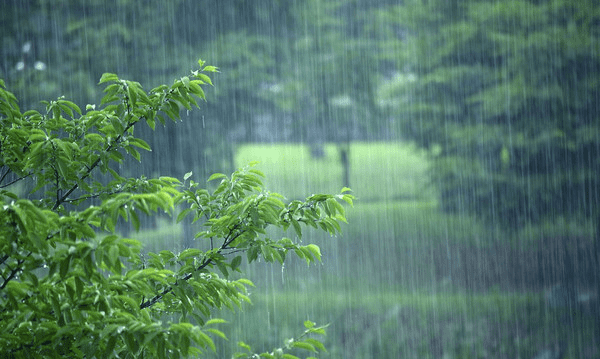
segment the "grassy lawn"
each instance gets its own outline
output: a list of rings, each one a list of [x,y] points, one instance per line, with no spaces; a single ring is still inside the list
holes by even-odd
[[[572,329],[566,326],[555,325],[556,317],[548,313],[540,303],[539,296],[514,293],[494,293],[469,295],[440,293],[404,293],[393,291],[365,292],[356,288],[348,291],[331,291],[326,289],[314,291],[283,291],[259,289],[251,295],[254,305],[246,308],[243,312],[232,313],[226,318],[233,323],[228,325],[229,341],[219,343],[225,351],[235,350],[235,343],[244,338],[252,338],[255,348],[272,348],[281,346],[285,338],[293,337],[301,332],[301,323],[308,318],[321,324],[330,324],[325,342],[328,352],[321,354],[320,358],[520,358],[531,358],[548,345],[563,338],[589,340],[590,331],[574,336]],[[573,342],[567,351],[573,358],[580,357],[581,349]],[[582,319],[577,323],[583,326],[591,324]]]
[[[355,142],[350,145],[349,157],[350,171],[350,186],[357,197],[364,201],[386,201],[398,199],[417,199],[431,201],[435,199],[434,192],[428,185],[427,175],[428,167],[425,153],[416,149],[413,145],[399,142]],[[328,144],[324,146],[324,156],[320,158],[312,158],[308,144],[245,144],[238,147],[236,158],[236,166],[241,167],[252,161],[259,161],[258,168],[266,174],[267,178],[265,182],[270,190],[284,194],[290,198],[303,198],[310,194],[320,192],[337,193],[342,187],[342,169],[336,144]]]

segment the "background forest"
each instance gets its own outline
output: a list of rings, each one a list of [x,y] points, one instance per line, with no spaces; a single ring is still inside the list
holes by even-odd
[[[83,107],[101,97],[98,79],[107,71],[150,87],[170,81],[192,67],[200,56],[219,68],[202,110],[181,114],[185,121],[167,124],[163,131],[140,130],[154,151],[146,154],[143,166],[132,160],[121,167],[126,173],[181,177],[191,170],[201,178],[216,172],[228,173],[256,159],[267,176],[269,187],[292,197],[319,191],[337,192],[343,185],[353,188],[357,201],[341,237],[313,235],[323,253],[323,265],[307,268],[301,260],[281,266],[267,263],[248,271],[259,289],[251,295],[254,305],[235,315],[237,326],[229,328],[229,340],[217,343],[228,354],[239,338],[253,338],[259,349],[271,347],[309,317],[330,324],[324,357],[365,358],[552,358],[546,357],[595,358],[600,357],[600,118],[600,6],[591,0],[483,0],[461,1],[427,0],[284,0],[262,1],[218,0],[85,0],[5,0],[0,5],[0,76],[20,100],[21,108],[43,108],[39,101],[64,96]],[[139,234],[124,224],[123,233],[141,240],[151,249],[166,243],[175,249],[195,246],[186,223],[181,227],[168,218],[144,220]]]

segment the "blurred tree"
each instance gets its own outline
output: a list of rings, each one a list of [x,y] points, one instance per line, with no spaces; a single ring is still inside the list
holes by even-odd
[[[349,185],[349,142],[353,140],[382,138],[380,118],[375,93],[379,60],[376,55],[378,43],[370,41],[372,36],[369,17],[381,4],[377,2],[351,1],[306,1],[298,6],[294,14],[299,25],[288,43],[290,56],[289,70],[279,79],[279,91],[267,95],[275,99],[275,103],[282,112],[287,113],[293,120],[294,126],[293,139],[309,143],[313,149],[313,155],[318,156],[323,152],[319,148],[326,142],[338,143],[340,163],[343,169],[342,185]]]
[[[586,242],[587,252],[597,274],[600,270],[600,126],[599,117],[600,81],[600,5],[593,1],[544,0],[476,1],[454,2],[431,0],[408,0],[385,15],[389,31],[401,29],[407,33],[398,67],[404,69],[404,74],[382,88],[387,109],[400,118],[402,133],[430,150],[433,158],[433,177],[440,189],[440,205],[447,211],[473,215],[509,232],[546,222],[554,223],[560,218],[582,224],[596,222],[596,238]],[[550,281],[571,281],[576,274],[576,258],[570,258],[564,271],[554,273]],[[576,253],[568,236],[558,241],[563,253]],[[596,274],[595,283],[600,295],[600,276]],[[544,246],[549,238],[537,238]]]
[[[223,85],[216,89],[217,107],[208,109],[209,115],[218,118],[223,131],[231,141],[302,141],[312,145],[317,156],[323,151],[319,149],[326,140],[340,143],[340,159],[348,173],[348,141],[369,136],[377,138],[377,109],[374,90],[377,77],[372,73],[378,62],[374,55],[376,44],[369,41],[373,31],[366,21],[379,4],[363,1],[276,1],[250,5],[237,1],[215,2],[215,13],[208,16],[203,7],[188,2],[179,8],[178,18],[182,19],[179,31],[193,42],[195,38],[203,38],[204,28],[188,26],[193,22],[206,23],[217,30],[200,45],[205,53],[210,53],[220,67],[228,69],[221,76]]]
[[[404,67],[418,80],[398,83],[396,95],[401,91],[408,94],[408,100],[395,109],[402,116],[404,133],[433,151],[435,158],[434,174],[441,187],[441,204],[446,210],[473,214],[514,229],[560,216],[578,219],[594,217],[598,206],[600,136],[598,103],[600,84],[597,79],[600,68],[599,42],[600,6],[592,1],[471,1],[467,2],[415,1],[398,8],[399,24],[404,24],[410,33],[405,45]]]
[[[111,71],[154,85],[167,81],[182,68],[189,67],[200,53],[209,55],[219,67],[226,69],[215,90],[216,101],[209,103],[203,115],[190,115],[211,131],[198,131],[189,137],[189,125],[169,125],[164,134],[144,133],[151,144],[170,149],[169,155],[152,153],[144,166],[152,172],[163,170],[176,175],[184,175],[188,163],[195,163],[202,174],[233,166],[234,142],[253,140],[266,141],[292,140],[313,143],[318,148],[326,140],[340,143],[340,160],[348,165],[347,142],[352,139],[378,136],[375,94],[376,42],[371,41],[378,32],[370,20],[374,11],[387,3],[349,0],[323,1],[276,1],[252,4],[236,0],[179,0],[166,3],[157,0],[139,1],[121,0],[80,2],[73,0],[27,0],[3,2],[0,9],[7,26],[0,30],[0,57],[7,59],[3,77],[26,104],[35,104],[39,99],[64,95],[84,103],[97,95],[93,82],[102,72]],[[30,43],[35,54],[53,71],[40,71],[29,65],[25,71],[16,70],[25,43]],[[46,76],[47,80],[35,86],[33,76]]]

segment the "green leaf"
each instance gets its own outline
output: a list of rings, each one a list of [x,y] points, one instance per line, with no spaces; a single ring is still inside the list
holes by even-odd
[[[216,347],[212,339],[207,335],[201,331],[197,332],[199,339],[197,343],[205,347],[208,346],[214,352],[216,352]]]
[[[186,88],[188,88],[190,83],[190,78],[187,76],[185,76],[180,79],[182,83],[183,83]]]
[[[247,286],[254,287],[256,286],[249,280],[245,278],[241,278],[236,281],[240,283],[241,283]]]
[[[159,177],[159,180],[171,183],[180,183],[179,179],[172,177],[166,176],[163,176]]]
[[[191,257],[197,257],[202,253],[203,253],[200,249],[192,248],[188,248],[179,254],[178,259],[180,260],[184,260]]]
[[[299,342],[294,342],[292,345],[292,347],[301,349],[313,352],[317,352],[316,348],[312,345],[306,342],[298,341]]]
[[[138,138],[134,138],[129,140],[129,143],[134,146],[141,148],[148,151],[152,151],[151,147],[143,140]]]
[[[212,66],[205,66],[202,70],[202,71],[211,72],[219,72],[218,69],[218,67]]]
[[[227,278],[229,277],[229,272],[227,268],[227,264],[221,261],[216,261],[216,263],[215,263],[217,267],[226,279]]]
[[[141,156],[139,152],[132,147],[128,146],[129,147],[126,147],[127,152],[135,159],[139,162],[141,162]],[[117,162],[119,162],[120,163],[122,161],[117,160]]]
[[[214,318],[205,322],[205,325],[209,325],[218,324],[227,323],[227,321],[223,319],[219,318]]]
[[[172,252],[167,250],[163,250],[159,252],[160,257],[165,261],[167,261],[173,258],[175,258],[175,254]]]
[[[82,292],[83,294],[84,284],[82,280],[81,280],[79,276],[76,276],[75,278],[76,292],[77,298],[81,298]]]
[[[313,338],[308,338],[304,339],[304,341],[310,344],[319,350],[325,352],[327,351],[325,347],[322,342]]]
[[[113,355],[113,352],[117,342],[117,336],[113,335],[111,335],[108,340],[104,351],[107,357],[110,355]]]
[[[242,341],[238,341],[237,345],[242,348],[248,351],[248,352],[252,352],[252,348],[249,345]]]
[[[146,122],[149,127],[154,131],[155,129],[155,120],[156,119],[148,117],[150,118],[146,118]]]
[[[313,257],[317,259],[319,261],[321,261],[321,254],[320,249],[317,245],[313,244],[308,244],[310,245],[305,246],[311,253]]]
[[[133,208],[129,212],[130,218],[135,230],[138,231],[139,231],[140,227],[140,221],[136,212]]]
[[[211,85],[211,86],[213,85],[211,80],[210,77],[205,74],[199,73],[198,72],[197,76],[199,79]]]
[[[353,196],[349,195],[343,195],[341,198],[350,205],[353,206]]]
[[[208,178],[207,182],[213,181],[213,180],[222,178],[226,178],[228,177],[224,174],[220,173],[214,173]]]
[[[66,279],[65,278],[69,270],[71,263],[71,257],[70,255],[68,256],[60,262],[60,265],[59,274],[62,279]]]
[[[300,258],[305,260],[307,264],[308,265],[309,265],[311,260],[301,248],[295,248],[294,251],[296,255]]]
[[[177,217],[176,220],[177,223],[181,222],[188,214],[192,212],[192,209],[188,208],[180,212]]]
[[[116,74],[108,73],[103,73],[98,84],[102,84],[108,82],[114,82],[119,80],[118,76]]]
[[[232,270],[236,270],[240,265],[242,260],[242,257],[241,256],[237,256],[233,258],[231,262],[231,266]]]
[[[343,206],[335,199],[333,198],[331,198],[327,200],[331,208],[335,208],[337,212],[341,214],[341,215],[345,215],[345,210]]]
[[[290,221],[298,237],[301,238],[302,236],[302,231],[299,223],[295,219],[291,219]]]
[[[214,328],[206,328],[205,330],[208,332],[213,334],[223,339],[227,340],[227,338],[225,334],[221,331]]]

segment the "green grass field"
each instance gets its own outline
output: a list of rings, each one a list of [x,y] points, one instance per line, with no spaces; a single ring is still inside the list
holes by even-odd
[[[536,331],[533,322],[540,326],[547,324],[536,320],[544,315],[538,297],[514,293],[493,293],[472,295],[439,293],[410,293],[390,291],[369,292],[357,288],[349,290],[287,291],[278,291],[259,289],[251,295],[254,305],[246,307],[242,312],[225,314],[231,325],[226,325],[230,340],[218,342],[225,353],[235,349],[235,343],[246,338],[253,338],[255,346],[266,348],[281,346],[284,339],[298,335],[303,321],[309,319],[322,324],[330,324],[327,330],[328,334],[324,339],[328,352],[317,357],[324,358],[502,358],[533,357],[546,340],[559,338],[566,330]]]
[[[355,142],[350,145],[349,157],[350,173],[350,186],[357,197],[363,201],[386,201],[398,199],[415,199],[431,201],[435,200],[435,193],[428,185],[427,173],[428,169],[427,159],[424,152],[416,149],[413,145],[396,142]],[[241,167],[252,161],[259,161],[258,168],[267,175],[266,184],[270,190],[284,194],[289,198],[303,198],[313,193],[337,193],[342,187],[342,170],[337,146],[333,144],[324,145],[324,156],[320,158],[312,158],[308,144],[246,144],[238,147],[235,162],[236,167]]]

